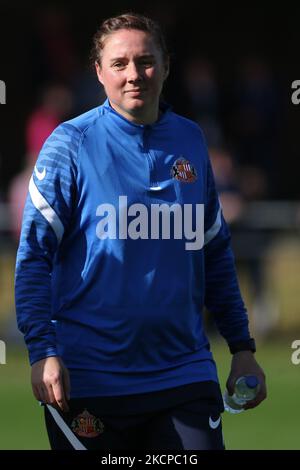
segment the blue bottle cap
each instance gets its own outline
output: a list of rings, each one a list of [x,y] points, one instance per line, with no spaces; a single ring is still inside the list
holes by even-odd
[[[259,383],[259,382],[256,376],[246,376],[246,383],[247,387],[251,388],[255,388]]]

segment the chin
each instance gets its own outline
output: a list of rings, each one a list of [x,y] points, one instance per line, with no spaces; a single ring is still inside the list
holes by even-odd
[[[141,110],[145,108],[146,104],[143,100],[134,100],[134,103],[132,103],[128,106],[126,107],[129,112],[134,113],[135,111],[139,112]]]
[[[140,96],[136,96],[131,98],[128,104],[128,107],[130,107],[134,108],[136,106],[141,107],[139,106],[143,106],[147,103],[146,102],[144,98]]]

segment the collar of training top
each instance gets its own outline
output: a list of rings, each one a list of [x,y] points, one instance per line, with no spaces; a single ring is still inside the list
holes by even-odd
[[[151,128],[155,128],[160,126],[166,122],[167,116],[170,111],[171,111],[172,107],[167,103],[163,101],[160,101],[159,105],[159,109],[161,113],[158,119],[155,123],[151,124],[143,125],[145,124],[137,124],[127,119],[115,110],[111,105],[108,98],[104,101],[104,102],[102,106],[110,112],[119,117],[123,122],[125,124],[130,127],[144,129]]]

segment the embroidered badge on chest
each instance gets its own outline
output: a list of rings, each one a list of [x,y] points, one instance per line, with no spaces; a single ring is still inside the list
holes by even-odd
[[[85,409],[83,412],[73,419],[71,426],[73,432],[82,437],[91,438],[98,436],[104,432],[104,425],[99,418],[92,415]]]
[[[187,160],[183,158],[178,158],[174,163],[171,169],[171,177],[179,181],[187,183],[191,183],[195,182],[197,178],[197,174],[196,170],[192,164]]]

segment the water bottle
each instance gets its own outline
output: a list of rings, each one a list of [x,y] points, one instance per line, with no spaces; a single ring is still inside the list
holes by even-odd
[[[236,414],[241,412],[244,410],[243,407],[247,402],[252,400],[256,397],[259,390],[260,386],[259,382],[256,376],[246,375],[238,378],[235,383],[234,392],[232,396],[229,395],[227,390],[225,391],[223,396],[224,406],[225,410],[230,413]]]

